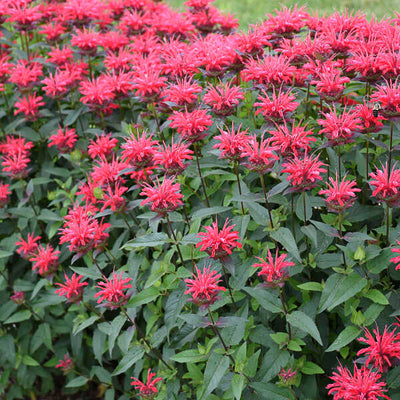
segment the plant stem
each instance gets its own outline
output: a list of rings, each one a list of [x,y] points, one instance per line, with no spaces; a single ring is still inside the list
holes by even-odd
[[[340,180],[342,176],[341,175],[341,147],[339,144],[338,149],[338,168],[339,178]]]
[[[238,167],[238,163],[236,160],[234,163],[234,168],[237,179],[238,186],[238,190],[241,197],[242,194],[240,181]],[[245,214],[243,202],[241,202],[241,207],[242,215],[244,215]]]
[[[153,113],[154,117],[156,122],[158,133],[162,141],[165,142],[165,137],[161,129],[159,121],[156,110],[155,105],[155,103],[152,103],[152,108],[151,106]]]
[[[102,279],[106,279],[106,278],[103,272],[95,259],[91,250],[88,253],[93,263],[94,263],[102,277],[104,278]]]
[[[308,226],[307,225],[306,208],[306,202],[305,191],[302,192],[303,202],[303,211],[304,227]],[[308,239],[307,235],[305,235],[306,251],[306,266],[309,267],[310,265],[309,259],[310,251]]]
[[[393,138],[393,132],[394,124],[393,119],[391,119],[390,134],[389,154],[388,167],[388,183],[390,179],[391,170],[392,156]]]
[[[57,104],[60,120],[62,126],[64,126],[63,118],[61,110],[61,106],[60,101],[57,97]]]
[[[342,214],[340,211],[338,215],[339,221],[339,231],[341,245],[343,242],[342,223]],[[343,265],[344,263],[345,270],[347,270],[347,265],[344,251],[342,251]]]
[[[202,185],[205,197],[206,205],[208,207],[210,207],[209,199],[208,199],[206,187],[201,171],[199,160],[199,156],[197,147],[197,143],[194,143],[194,149],[197,165],[198,170]]]
[[[106,252],[105,254],[110,256],[114,263],[118,268],[122,268],[121,267],[118,261],[108,248],[109,247],[105,246],[104,249]]]
[[[306,102],[305,108],[306,106],[305,111],[305,118],[307,121],[308,115],[309,102],[310,88],[310,84],[308,81],[307,88],[305,103]]]
[[[132,237],[135,238],[136,235],[135,234],[132,228],[128,222],[126,216],[125,217],[124,212],[121,212],[120,214],[125,223],[129,229],[130,232]]]
[[[279,288],[279,295],[283,309],[284,314],[286,319],[288,313],[286,303],[286,301],[283,289],[281,288]],[[289,342],[292,338],[292,335],[291,326],[286,320],[288,327]]]
[[[386,202],[386,247],[390,246],[389,245],[389,234],[391,223],[391,217],[390,219],[391,214],[389,205]]]
[[[294,222],[294,193],[292,193],[291,196],[291,221],[292,233],[295,240],[296,242],[296,236]]]
[[[270,222],[271,226],[271,229],[274,229],[274,226],[272,217],[271,212],[271,208],[269,203],[268,200],[265,186],[264,177],[262,173],[260,175],[260,179],[263,191],[264,197],[268,212]]]
[[[235,366],[235,361],[232,356],[233,355],[228,354],[229,349],[227,345],[225,343],[214,320],[214,319],[210,310],[210,308],[207,308],[209,318],[213,329],[215,333],[218,337],[225,350],[226,354],[230,359]]]
[[[138,326],[130,317],[124,307],[120,307],[122,312],[135,328],[139,335],[148,347],[155,355],[168,369],[173,370],[173,369],[170,365],[165,362],[160,352],[156,349],[154,349],[146,338],[144,334]]]
[[[179,257],[183,266],[185,265],[178,241],[174,231],[170,220],[168,214],[165,215],[167,222],[168,226],[171,233],[175,242],[176,247],[178,252]]]
[[[233,297],[233,295],[230,284],[229,283],[229,279],[227,273],[227,272],[223,263],[222,262],[222,267],[224,275],[224,277],[226,284],[227,285],[231,300],[235,310],[236,312],[238,309],[238,308]]]

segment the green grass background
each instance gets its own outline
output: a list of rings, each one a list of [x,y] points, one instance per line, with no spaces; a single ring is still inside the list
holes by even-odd
[[[341,11],[347,8],[350,10],[361,10],[369,17],[373,14],[380,19],[385,16],[391,17],[395,17],[394,11],[400,12],[400,0],[321,0],[297,1],[291,0],[283,2],[276,0],[215,0],[214,5],[220,9],[234,14],[239,20],[242,28],[246,28],[249,23],[254,23],[263,20],[265,14],[279,8],[282,4],[288,6],[292,6],[297,3],[300,6],[305,5],[310,12],[317,10],[319,15],[325,13],[331,13],[337,11]],[[184,0],[164,0],[174,8],[184,10]]]

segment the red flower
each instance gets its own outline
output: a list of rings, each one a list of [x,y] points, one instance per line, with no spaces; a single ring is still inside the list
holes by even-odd
[[[88,153],[91,158],[95,159],[96,157],[103,158],[110,160],[114,150],[118,143],[118,138],[111,138],[111,134],[107,134],[109,135],[96,136],[96,139],[91,141],[88,147]]]
[[[297,379],[297,370],[293,370],[290,368],[289,367],[286,371],[283,367],[278,375],[281,383],[285,386],[291,386],[295,384]]]
[[[336,177],[335,181],[332,177],[329,177],[329,181],[331,182],[331,185],[327,184],[328,189],[320,190],[319,193],[321,195],[325,194],[327,198],[325,201],[329,210],[333,212],[341,212],[346,209],[352,206],[356,198],[356,192],[360,192],[361,190],[355,187],[357,185],[356,181],[345,181],[346,175],[341,182],[338,181],[338,177],[336,173]]]
[[[197,305],[206,307],[214,303],[218,299],[218,295],[220,291],[226,291],[226,288],[217,285],[220,281],[220,274],[213,270],[210,271],[211,266],[203,267],[203,273],[196,267],[197,275],[193,274],[193,279],[185,279],[185,283],[187,284],[188,288],[185,292],[185,294],[192,294],[192,301]]]
[[[276,147],[276,151],[284,157],[291,157],[293,156],[298,157],[305,152],[307,153],[311,149],[310,144],[316,141],[316,138],[312,137],[313,131],[311,130],[306,130],[307,125],[301,127],[301,120],[296,127],[294,120],[291,129],[287,125],[285,121],[283,126],[277,126],[277,129],[273,131],[269,131],[272,137],[268,139],[272,146]]]
[[[110,185],[105,193],[101,201],[103,204],[101,211],[102,212],[108,207],[110,207],[112,211],[116,212],[120,212],[124,210],[126,203],[126,199],[121,195],[128,190],[128,188],[120,185],[118,181],[112,190]]]
[[[16,84],[21,90],[33,88],[39,81],[39,77],[43,75],[43,68],[41,64],[37,62],[30,62],[26,60],[19,60],[17,64],[12,70],[10,76],[9,81]]]
[[[68,47],[64,47],[61,49],[57,47],[53,47],[52,50],[47,53],[49,57],[48,61],[53,63],[59,66],[61,66],[73,60],[73,54],[72,49]]]
[[[151,369],[149,367],[147,374],[147,378],[146,383],[144,383],[137,379],[138,378],[131,377],[132,380],[131,385],[135,387],[136,390],[139,390],[139,395],[144,398],[147,399],[152,399],[158,392],[158,391],[155,385],[160,381],[162,381],[162,378],[158,377],[159,378],[152,379],[154,378],[156,374],[155,373],[151,373]]]
[[[14,288],[14,294],[10,296],[10,300],[19,305],[23,304],[25,301],[25,295],[23,291],[16,291]]]
[[[232,121],[232,127],[230,131],[228,127],[225,128],[228,130],[223,130],[219,128],[221,134],[213,138],[221,143],[214,144],[213,148],[218,148],[221,152],[220,157],[232,161],[240,161],[240,159],[244,157],[243,152],[249,142],[250,138],[248,135],[248,130],[241,131],[241,124],[236,131]]]
[[[6,174],[10,176],[11,179],[22,179],[26,177],[28,173],[27,167],[31,159],[23,152],[18,152],[20,153],[5,155],[2,162],[3,170]]]
[[[83,30],[76,30],[76,34],[72,35],[71,41],[71,45],[79,47],[82,54],[96,55],[97,48],[100,43],[100,34],[90,29],[83,28]]]
[[[123,272],[119,275],[114,271],[111,279],[103,278],[105,282],[100,282],[96,287],[102,290],[95,294],[95,298],[99,297],[97,301],[98,304],[108,301],[105,306],[112,309],[118,308],[126,303],[129,297],[124,291],[127,289],[132,288],[132,285],[130,284],[131,278],[122,278]]]
[[[72,358],[67,354],[65,354],[64,359],[65,360],[59,360],[59,364],[56,365],[55,368],[61,368],[65,375],[66,374],[70,372],[74,369],[74,363]]]
[[[57,269],[58,265],[58,256],[61,252],[57,250],[54,250],[50,244],[47,244],[46,247],[39,245],[36,252],[30,259],[33,263],[32,269],[34,272],[37,268],[39,274],[44,277],[52,275]]]
[[[161,184],[157,177],[157,182],[152,186],[147,183],[145,183],[142,191],[139,195],[148,197],[141,202],[142,206],[146,204],[151,203],[151,210],[158,213],[162,216],[184,204],[181,200],[183,196],[180,192],[180,183],[174,183],[174,179],[165,178]]]
[[[281,123],[288,119],[290,113],[296,110],[300,103],[294,101],[296,99],[291,90],[285,91],[287,92],[282,92],[282,87],[277,94],[275,88],[273,88],[272,98],[270,97],[265,90],[262,90],[263,96],[258,97],[259,102],[254,103],[253,107],[261,107],[255,113],[257,116],[260,113],[262,113],[266,121],[276,123]]]
[[[377,169],[376,173],[372,172],[368,175],[374,179],[369,182],[370,186],[374,187],[375,189],[372,194],[380,200],[385,202],[391,207],[398,207],[400,200],[400,170],[392,167],[389,178],[388,173],[388,167],[387,162],[384,167],[382,164],[382,169]]]
[[[2,208],[6,206],[9,201],[9,196],[11,193],[11,191],[9,189],[9,184],[5,184],[2,182],[0,182],[0,208]]]
[[[198,94],[202,92],[202,87],[196,83],[193,83],[191,78],[186,78],[178,80],[175,84],[171,85],[169,88],[165,89],[163,93],[165,97],[163,100],[164,101],[172,102],[181,107],[189,107],[194,106],[198,98]]]
[[[373,332],[375,336],[375,338],[366,327],[364,333],[365,331],[366,338],[358,338],[358,341],[362,342],[368,345],[368,347],[357,352],[357,356],[364,354],[368,356],[366,362],[366,366],[373,362],[375,368],[379,368],[379,372],[387,372],[388,368],[392,366],[393,361],[400,358],[400,335],[394,331],[388,332],[387,327],[386,325],[382,334],[380,334],[378,326]]]
[[[108,161],[104,158],[98,159],[96,164],[91,172],[91,176],[92,180],[100,185],[109,184],[111,185],[118,181],[124,181],[121,177],[123,171],[131,166],[127,163],[114,158],[110,161]]]
[[[232,254],[232,251],[237,247],[242,249],[242,244],[237,241],[241,239],[238,235],[238,231],[233,231],[234,225],[228,227],[228,218],[223,227],[219,232],[218,228],[218,224],[216,220],[211,226],[204,227],[207,232],[200,232],[197,236],[201,238],[200,242],[196,244],[196,247],[200,247],[200,250],[208,253],[212,258],[216,259],[220,259]]]
[[[396,81],[392,82],[386,82],[386,86],[382,85],[378,86],[378,90],[371,95],[371,102],[378,102],[381,106],[381,112],[383,116],[389,119],[392,118],[396,118],[400,116],[400,89],[399,82],[396,78]]]
[[[357,367],[355,363],[353,376],[348,368],[339,365],[338,372],[333,372],[333,376],[329,378],[335,382],[327,385],[328,393],[329,395],[333,395],[333,400],[359,400],[363,399],[368,400],[378,400],[383,397],[390,400],[390,398],[383,393],[388,390],[384,389],[387,383],[383,382],[378,382],[382,375],[377,372],[372,371],[364,366],[359,369]]]
[[[287,179],[291,184],[293,186],[292,191],[303,191],[308,190],[316,186],[318,180],[322,180],[320,174],[327,171],[321,167],[325,164],[319,161],[318,156],[314,157],[305,155],[304,158],[300,159],[296,156],[292,159],[282,165],[282,173],[289,173]]]
[[[41,83],[44,84],[43,89],[48,97],[59,99],[63,97],[68,93],[69,89],[73,87],[75,83],[75,76],[68,71],[58,70],[54,73],[54,77],[51,73],[42,80]]]
[[[362,133],[366,133],[377,132],[382,129],[383,125],[382,121],[387,119],[380,115],[375,118],[373,110],[364,100],[364,104],[358,104],[355,109],[355,116],[360,119],[360,123],[362,127],[360,131]]]
[[[191,112],[186,111],[182,112],[175,111],[168,119],[170,121],[170,127],[176,128],[178,133],[182,136],[183,139],[190,143],[194,143],[199,141],[207,136],[206,132],[213,123],[210,115],[207,115],[207,110],[196,109]]]
[[[98,78],[91,80],[82,81],[79,89],[83,97],[81,98],[81,102],[88,105],[93,111],[100,112],[107,114],[110,109],[119,107],[111,103],[115,96],[113,89],[110,85],[107,79],[104,79],[104,76],[99,76]]]
[[[28,260],[37,253],[38,247],[38,243],[35,243],[41,239],[41,236],[34,236],[34,233],[28,233],[26,242],[21,236],[20,241],[19,241],[15,243],[15,245],[20,247],[17,249],[17,253],[23,258]]]
[[[269,249],[268,248],[267,261],[266,261],[259,257],[256,257],[262,262],[253,264],[253,267],[263,269],[257,275],[262,277],[268,287],[277,287],[275,286],[283,287],[284,283],[289,277],[288,267],[294,266],[294,263],[292,262],[285,261],[287,254],[282,254],[278,257],[278,249],[276,249],[275,259],[273,258]]]
[[[333,102],[338,101],[341,97],[345,88],[344,84],[350,82],[349,78],[340,76],[341,71],[336,69],[326,68],[322,67],[322,71],[317,71],[317,79],[311,81],[310,83],[316,85],[317,91],[321,98],[328,102]]]
[[[278,148],[270,145],[268,140],[264,140],[262,136],[260,143],[257,140],[256,134],[246,144],[241,157],[249,157],[243,164],[247,169],[263,174],[271,169],[275,163],[280,158],[272,152]]]
[[[187,166],[184,162],[187,160],[191,160],[192,158],[193,151],[190,150],[187,145],[180,140],[178,143],[174,143],[172,137],[172,141],[170,146],[163,143],[163,147],[159,146],[159,150],[154,154],[154,164],[159,166],[166,175],[169,176],[178,175],[182,173]]]
[[[66,30],[64,26],[58,23],[47,23],[49,24],[42,25],[40,30],[38,32],[39,34],[44,35],[46,36],[46,40],[49,41],[57,41],[60,37],[61,35],[65,33]]]
[[[273,10],[276,14],[275,16],[271,14],[267,14],[268,18],[264,24],[266,32],[271,32],[278,36],[287,37],[292,37],[294,33],[299,32],[301,28],[305,26],[308,15],[306,11],[304,6],[297,8],[297,3],[293,9],[289,8],[285,6],[278,10]]]
[[[395,269],[398,270],[400,269],[400,255],[395,257],[390,260],[392,263],[396,263],[398,264]],[[400,253],[400,248],[393,248],[390,250],[394,253]],[[397,241],[397,244],[400,245],[400,241]],[[400,324],[396,323],[398,324],[395,325],[400,326]]]
[[[66,127],[64,131],[60,125],[58,130],[57,128],[57,133],[50,136],[49,140],[48,147],[55,146],[60,153],[67,153],[73,149],[74,145],[78,139],[78,135],[76,134],[75,129]]]
[[[236,86],[231,86],[232,82],[228,81],[227,83],[221,83],[215,87],[211,85],[208,87],[207,92],[203,97],[203,101],[207,104],[212,107],[213,111],[218,115],[229,115],[233,113],[239,103],[239,101],[244,99],[244,94],[240,87]]]
[[[151,134],[148,135],[144,130],[140,135],[140,130],[137,130],[136,135],[132,132],[130,137],[126,139],[125,143],[120,147],[123,149],[122,153],[122,157],[136,169],[140,169],[148,167],[153,164],[153,158],[156,151],[155,145],[159,142],[152,140],[153,135]]]
[[[350,109],[346,111],[346,107],[344,108],[343,113],[338,115],[335,106],[333,106],[333,110],[328,113],[323,113],[325,119],[318,119],[317,121],[319,125],[323,126],[319,133],[324,133],[332,146],[353,142],[356,132],[362,129],[361,120],[355,116],[354,110]]]
[[[135,95],[141,96],[144,102],[153,102],[158,98],[161,91],[166,85],[167,78],[160,75],[160,70],[154,67],[143,64],[134,72],[133,79],[133,83],[132,87],[137,90]]]
[[[82,275],[77,275],[74,272],[71,279],[64,273],[65,279],[66,280],[65,284],[59,283],[54,284],[61,288],[55,290],[55,293],[61,297],[63,296],[67,298],[67,302],[75,303],[79,303],[82,299],[84,287],[89,284],[86,282],[80,282],[80,280],[84,278]]]
[[[36,93],[31,93],[21,98],[17,99],[14,106],[15,106],[16,110],[14,110],[14,115],[17,115],[22,112],[25,116],[25,119],[29,121],[34,121],[40,116],[38,108],[44,105],[43,98],[42,96],[36,96]]]

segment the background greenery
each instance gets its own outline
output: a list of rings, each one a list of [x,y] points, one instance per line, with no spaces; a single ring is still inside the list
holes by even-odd
[[[281,5],[292,6],[295,4],[307,6],[310,12],[317,10],[319,15],[323,15],[323,13],[331,13],[337,11],[341,11],[347,8],[350,10],[360,10],[367,14],[369,17],[373,14],[380,19],[385,16],[394,17],[394,11],[400,12],[400,0],[337,0],[333,1],[327,0],[319,0],[299,1],[291,0],[287,1],[271,0],[267,1],[259,0],[215,0],[214,5],[220,9],[235,14],[244,29],[249,23],[254,23],[263,20],[265,14],[281,7]],[[183,10],[185,0],[166,0],[167,3],[176,8]]]

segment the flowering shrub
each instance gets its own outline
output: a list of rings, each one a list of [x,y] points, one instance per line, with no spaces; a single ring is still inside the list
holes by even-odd
[[[361,12],[318,16],[301,7],[282,8],[245,32],[239,31],[237,20],[214,7],[211,0],[188,0],[183,14],[172,10],[165,3],[148,0],[74,0],[54,1],[4,0],[0,2],[0,215],[0,394],[3,399],[77,398],[185,400],[300,399],[370,400],[399,399],[400,349],[399,309],[400,229],[398,222],[400,198],[399,135],[400,99],[400,17],[367,20]]]

